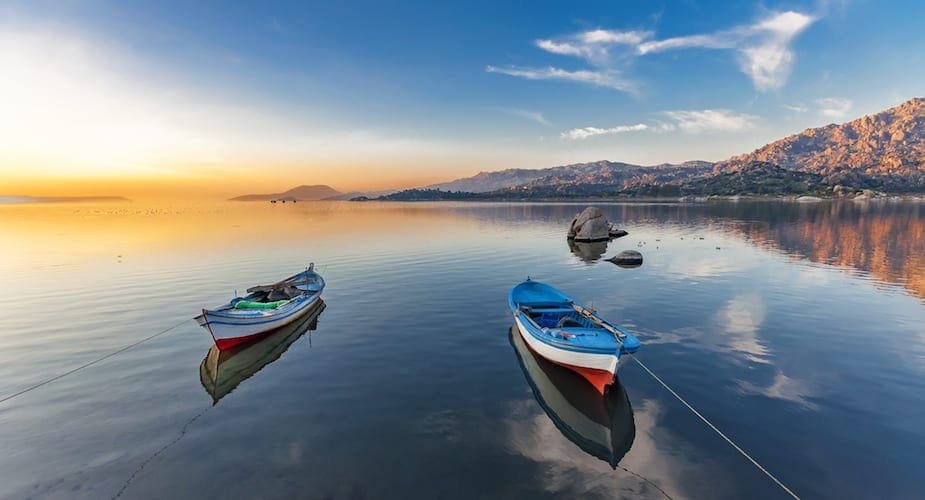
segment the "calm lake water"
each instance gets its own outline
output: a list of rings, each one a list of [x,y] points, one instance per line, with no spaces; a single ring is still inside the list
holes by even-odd
[[[925,487],[925,206],[913,203],[749,203],[597,205],[629,235],[602,247],[569,248],[564,235],[570,218],[584,206],[563,204],[398,204],[323,202],[291,204],[142,205],[0,205],[0,399],[174,326],[168,333],[0,404],[0,498],[316,497],[321,498],[698,498],[785,497],[771,482],[630,360],[620,368],[618,387],[606,400],[590,397],[564,373],[532,357],[509,333],[513,322],[506,303],[509,288],[527,276],[552,284],[635,332],[643,342],[638,357],[781,480],[805,498],[923,498]],[[226,302],[236,291],[291,275],[314,261],[327,280],[324,311],[252,348],[224,359],[210,352],[211,337],[191,319],[203,308]],[[643,267],[626,270],[595,258],[626,249],[642,251]]]

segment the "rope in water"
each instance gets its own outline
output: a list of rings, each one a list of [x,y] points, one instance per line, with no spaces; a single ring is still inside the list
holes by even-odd
[[[634,355],[630,355],[632,359],[677,399],[721,437],[747,459],[789,495],[795,499],[799,500],[798,496],[744,450],[700,413],[645,365]]]
[[[189,321],[189,319],[185,319],[180,322],[163,330],[119,349],[68,371],[16,392],[0,399],[0,404],[53,382],[89,367],[141,344],[147,342],[172,330],[173,330]]]

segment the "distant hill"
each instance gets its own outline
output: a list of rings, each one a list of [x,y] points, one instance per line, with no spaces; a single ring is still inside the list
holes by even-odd
[[[251,194],[239,196],[230,199],[230,201],[263,201],[281,199],[289,201],[291,200],[306,201],[315,201],[338,196],[342,193],[326,185],[302,185],[281,193],[259,194]]]

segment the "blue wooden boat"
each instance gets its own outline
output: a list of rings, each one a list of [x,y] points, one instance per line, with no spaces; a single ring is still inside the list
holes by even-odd
[[[319,299],[325,284],[324,280],[314,269],[313,263],[306,270],[274,284],[257,286],[247,289],[248,295],[241,297],[236,297],[229,302],[214,309],[203,309],[201,315],[195,318],[210,334],[219,350],[226,350],[242,343],[260,338],[302,317]]]
[[[528,278],[514,287],[509,294],[509,306],[514,315],[517,330],[531,350],[548,360],[577,372],[590,382],[602,395],[612,383],[622,354],[635,352],[640,346],[639,340],[632,334],[598,316],[594,311],[577,303],[568,296],[553,287]]]

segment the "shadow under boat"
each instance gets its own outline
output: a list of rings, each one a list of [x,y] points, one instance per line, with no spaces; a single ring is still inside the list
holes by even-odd
[[[209,350],[200,365],[200,380],[203,387],[212,398],[215,405],[223,397],[234,390],[239,384],[259,371],[268,364],[278,359],[291,345],[308,331],[317,329],[317,319],[326,306],[320,298],[318,303],[299,320],[279,328],[268,335],[259,339],[244,343],[222,352],[214,344]]]
[[[579,375],[568,369],[550,362],[534,353],[526,344],[521,336],[512,328],[509,332],[509,340],[517,353],[520,364],[537,401],[561,433],[585,452],[608,463],[614,469],[630,449],[635,437],[635,425],[632,409],[624,388],[617,377],[603,397]]]

